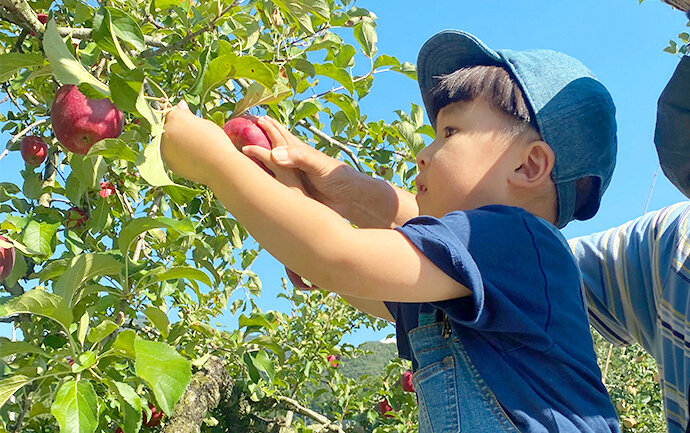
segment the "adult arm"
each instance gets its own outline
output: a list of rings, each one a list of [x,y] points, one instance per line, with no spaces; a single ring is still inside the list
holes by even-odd
[[[598,233],[573,239],[569,242],[582,273],[591,325],[601,334],[612,343],[620,345],[638,342],[653,356],[658,356],[658,341],[661,331],[657,323],[659,303],[668,297],[675,298],[679,296],[687,301],[688,295],[686,273],[690,274],[688,269],[690,250],[684,246],[688,239],[687,225],[690,212],[690,205],[685,201],[648,214],[617,227]],[[681,278],[669,278],[674,273],[679,274]]]
[[[671,78],[662,93],[658,102],[657,120],[654,140],[662,169],[667,178],[686,196],[690,198],[690,56],[684,56],[681,60]]]
[[[271,152],[272,162],[284,168],[293,168],[301,171],[305,193],[329,207],[360,228],[395,228],[419,214],[415,196],[409,192],[387,182],[359,172],[343,162],[329,156],[304,143],[292,134],[285,138],[285,146]],[[261,149],[249,146],[244,149],[248,156],[260,158]]]

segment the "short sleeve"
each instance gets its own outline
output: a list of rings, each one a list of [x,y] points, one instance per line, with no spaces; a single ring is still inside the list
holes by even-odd
[[[439,219],[426,216],[413,219],[399,229],[420,251],[445,273],[472,291],[472,296],[429,303],[447,314],[454,324],[488,334],[501,335],[505,338],[512,339],[515,346],[528,345],[539,350],[548,350],[552,344],[548,334],[554,302],[560,303],[563,296],[574,296],[575,305],[581,308],[580,314],[584,315],[584,302],[579,291],[579,274],[564,240],[554,227],[519,208],[495,205],[464,212],[453,212]],[[577,293],[553,289],[555,285],[546,281],[563,277]],[[559,274],[546,277],[547,267],[559,270]]]

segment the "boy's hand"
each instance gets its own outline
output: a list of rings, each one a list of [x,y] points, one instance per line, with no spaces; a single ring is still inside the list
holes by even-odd
[[[223,159],[222,155],[228,152],[237,152],[235,147],[222,129],[212,122],[201,118],[192,113],[185,102],[182,101],[167,114],[161,142],[161,154],[167,167],[179,175],[196,182],[208,184],[210,178]]]
[[[347,207],[354,201],[356,193],[354,181],[360,177],[358,172],[343,162],[329,156],[304,143],[278,122],[270,117],[262,117],[257,121],[269,136],[274,147],[270,153],[255,146],[247,146],[242,150],[246,155],[255,157],[268,164],[259,154],[270,155],[271,170],[280,167],[294,169],[298,171],[301,191],[334,210],[343,216],[347,216]]]

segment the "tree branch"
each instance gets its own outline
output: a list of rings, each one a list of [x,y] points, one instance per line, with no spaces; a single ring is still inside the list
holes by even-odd
[[[202,370],[194,374],[185,392],[175,406],[174,410],[162,433],[199,433],[201,424],[208,411],[216,408],[221,400],[232,388],[233,380],[226,371],[223,361],[216,356],[211,356],[204,365]]]
[[[322,424],[324,428],[326,428],[331,431],[339,433],[345,433],[339,425],[333,423],[330,419],[323,415],[303,406],[295,400],[284,396],[275,396],[277,401],[290,407],[295,412],[308,417]]]
[[[314,126],[310,124],[305,120],[301,119],[298,123],[298,125],[307,130],[316,136],[324,140],[330,144],[337,147],[342,151],[347,154],[356,166],[360,172],[364,173],[364,170],[354,152],[350,149],[344,144],[325,133]],[[352,143],[349,144],[355,147],[357,146]]]

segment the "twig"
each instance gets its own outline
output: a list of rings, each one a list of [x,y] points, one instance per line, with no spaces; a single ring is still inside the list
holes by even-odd
[[[313,134],[326,141],[330,144],[337,147],[342,151],[348,155],[355,165],[360,172],[364,173],[364,170],[354,152],[345,145],[307,122],[306,120],[302,119],[296,123],[306,129]],[[348,143],[351,145],[357,147],[354,143]]]
[[[23,421],[26,415],[30,408],[31,402],[30,392],[30,388],[26,387],[24,391],[24,401],[23,405],[22,410],[12,431],[12,433],[17,433],[21,431],[22,427]]]
[[[57,172],[59,153],[59,149],[55,146],[50,146],[48,153],[47,162],[44,170],[42,188],[43,189],[54,186]],[[52,199],[52,192],[43,192],[38,199],[38,204],[49,209]]]
[[[34,122],[22,130],[18,133],[10,140],[10,144],[14,144],[29,131],[36,126],[47,122],[48,118],[45,118]]]
[[[160,48],[157,50],[146,50],[141,53],[140,57],[145,58],[158,56],[168,51],[174,50],[178,50],[185,46],[189,42],[201,34],[212,30],[215,26],[216,22],[232,9],[238,5],[239,1],[237,0],[224,9],[205,26],[198,30],[189,34],[181,39],[165,47]]]
[[[297,413],[311,418],[320,423],[331,431],[339,433],[345,433],[341,427],[333,423],[330,419],[323,415],[303,406],[295,400],[284,396],[275,396],[276,400],[281,403],[285,404]]]

